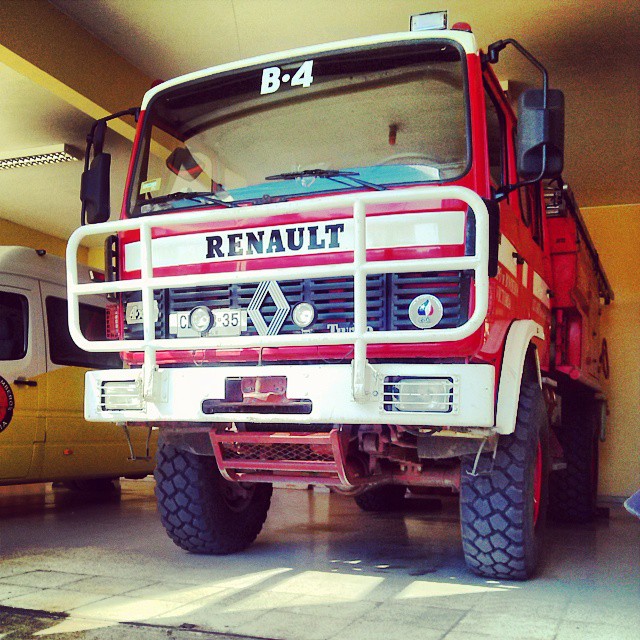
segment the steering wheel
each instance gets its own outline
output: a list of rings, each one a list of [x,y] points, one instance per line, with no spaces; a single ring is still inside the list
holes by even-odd
[[[377,163],[377,165],[389,165],[412,164],[422,164],[427,165],[435,169],[437,164],[432,158],[420,153],[399,153],[387,157]]]

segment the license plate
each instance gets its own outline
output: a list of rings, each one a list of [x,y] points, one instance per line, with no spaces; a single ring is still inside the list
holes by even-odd
[[[130,302],[126,304],[125,311],[125,320],[127,324],[142,324],[144,320],[143,313],[143,303],[141,302]],[[157,322],[159,315],[158,301],[154,300],[154,322]]]
[[[213,311],[214,321],[212,329],[208,332],[210,336],[238,336],[247,329],[247,314],[246,310],[238,309],[221,309]]]
[[[247,311],[243,309],[232,309],[229,308],[212,310],[213,318],[213,324],[207,335],[212,337],[229,336],[240,336],[243,332],[247,330]],[[169,319],[169,333],[178,337],[197,337],[202,335],[189,326],[189,312],[178,312],[170,314]]]

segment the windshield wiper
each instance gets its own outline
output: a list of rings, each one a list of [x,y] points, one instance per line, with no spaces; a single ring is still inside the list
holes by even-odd
[[[265,180],[293,180],[298,178],[311,177],[319,177],[328,179],[350,187],[350,184],[338,178],[345,178],[359,185],[367,187],[376,190],[387,190],[385,186],[373,183],[354,177],[360,174],[356,171],[347,171],[331,169],[310,169],[301,171],[277,174],[265,177]]]
[[[141,207],[145,205],[155,205],[180,200],[188,200],[202,204],[211,204],[229,207],[233,207],[236,206],[236,202],[231,201],[231,202],[217,198],[209,192],[175,192],[163,196],[159,196],[143,201],[145,202],[140,203]]]

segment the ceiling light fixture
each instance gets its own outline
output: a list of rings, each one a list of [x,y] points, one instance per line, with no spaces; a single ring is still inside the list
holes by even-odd
[[[50,164],[82,160],[84,154],[79,150],[68,144],[58,144],[56,145],[25,150],[14,151],[9,154],[0,154],[0,170],[20,167]]]

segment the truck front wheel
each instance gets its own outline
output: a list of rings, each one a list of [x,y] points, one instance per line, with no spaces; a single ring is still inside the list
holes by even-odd
[[[272,485],[266,484],[232,483],[223,478],[213,457],[197,455],[168,445],[159,445],[157,453],[157,465],[154,474],[156,482],[156,495],[162,523],[173,542],[180,547],[192,553],[209,554],[228,554],[243,550],[253,542],[261,530],[266,518],[272,494]]]
[[[462,539],[466,563],[473,571],[484,576],[507,579],[527,579],[533,575],[537,567],[547,508],[549,460],[548,455],[549,429],[545,402],[535,375],[525,371],[521,385],[515,433],[500,437],[496,454],[483,454],[474,472],[475,457],[464,458],[462,462],[460,504]]]

